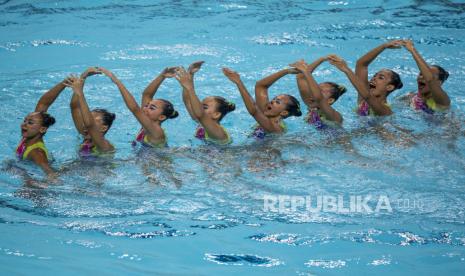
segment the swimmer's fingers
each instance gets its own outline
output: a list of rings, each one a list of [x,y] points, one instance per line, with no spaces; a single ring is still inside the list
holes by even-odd
[[[90,67],[83,73],[84,77],[90,76],[98,74],[102,74],[102,73],[99,69],[99,67]]]
[[[403,45],[407,50],[412,51],[414,47],[413,41],[411,40],[404,40],[404,44]]]
[[[331,54],[326,57],[328,59],[326,60],[333,61],[342,61],[343,59],[335,54]]]
[[[193,74],[200,70],[201,66],[203,65],[204,61],[196,61],[189,65],[188,70],[189,73],[192,74]]]
[[[230,80],[235,83],[236,83],[240,82],[240,75],[236,72],[232,70],[229,68],[222,68],[223,74]]]
[[[107,76],[111,78],[113,78],[113,73],[107,69],[102,67],[96,67],[98,71],[98,72],[102,73]]]
[[[302,59],[290,64],[289,65],[289,66],[294,68],[301,72],[302,72],[306,71],[308,67],[304,60]],[[292,69],[288,72],[290,73],[294,73]],[[297,73],[299,73],[298,71]]]
[[[401,48],[404,42],[402,41],[404,40],[394,40],[386,43],[386,48],[392,49],[396,49]]]
[[[63,82],[64,85],[68,87],[72,87],[74,83],[77,78],[77,76],[73,74],[70,74]]]
[[[176,69],[176,73],[175,78],[182,84],[183,84],[191,80],[190,75],[191,74],[188,74],[184,67],[181,66]]]
[[[162,75],[166,78],[171,78],[176,76],[176,73],[177,67],[167,67],[162,71]]]

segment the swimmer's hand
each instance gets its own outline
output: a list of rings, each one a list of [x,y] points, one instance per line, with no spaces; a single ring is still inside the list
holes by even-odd
[[[329,55],[328,58],[329,63],[337,68],[343,72],[345,72],[348,70],[350,70],[345,60],[340,57],[336,55],[332,54],[333,55]]]
[[[172,78],[176,76],[176,73],[177,67],[166,67],[161,73],[161,75],[165,78]]]
[[[75,75],[70,75],[66,80],[64,83],[65,86],[72,88],[75,93],[80,93],[82,94],[83,85],[84,85],[83,79],[80,78]]]
[[[404,40],[404,42],[403,46],[410,52],[414,51],[414,45],[412,40]]]
[[[103,73],[105,75],[110,78],[113,82],[117,84],[119,81],[113,73],[107,69],[102,67],[98,67],[99,72]]]
[[[298,73],[302,72],[302,73],[307,71],[308,67],[308,66],[303,59],[302,59],[288,65],[293,68],[290,69],[298,70]]]
[[[99,67],[91,67],[87,68],[81,75],[81,78],[85,79],[86,78],[89,76],[95,75],[98,74],[102,74],[102,73],[99,69]]]
[[[404,43],[404,41],[402,40],[394,40],[384,43],[384,48],[393,49],[398,49],[402,47]]]
[[[232,82],[236,84],[240,83],[241,82],[240,75],[236,72],[232,70],[229,68],[223,68],[222,70],[224,75]]]
[[[189,74],[194,75],[194,73],[195,73],[200,70],[201,66],[203,65],[204,61],[196,61],[189,65],[188,70]]]
[[[175,77],[179,82],[185,89],[189,90],[193,89],[193,84],[192,75],[190,74],[181,66],[176,69],[176,75]]]

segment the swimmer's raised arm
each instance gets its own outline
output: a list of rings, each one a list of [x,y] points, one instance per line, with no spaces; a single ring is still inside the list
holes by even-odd
[[[229,68],[223,68],[222,70],[224,75],[232,82],[236,85],[242,97],[247,110],[253,117],[257,111],[257,108],[254,99],[253,99],[245,86],[242,81],[239,74]]]
[[[255,86],[255,95],[256,105],[261,112],[265,111],[266,106],[269,102],[269,99],[268,90],[276,81],[285,76],[289,74],[296,74],[298,73],[295,68],[291,68],[287,69],[284,69],[270,75],[258,81],[257,82]]]
[[[206,116],[204,109],[204,104],[200,100],[196,94],[193,79],[193,73],[186,71],[183,67],[179,67],[176,74],[176,78],[187,92],[191,106],[194,117],[198,119],[196,120],[203,126],[210,137],[215,140],[222,140],[227,139],[227,136],[221,125],[210,116]]]
[[[250,94],[240,78],[240,75],[236,72],[228,68],[223,68],[223,72],[226,77],[237,86],[238,89],[245,104],[248,111],[254,118],[265,130],[270,131],[276,131],[275,128],[271,122],[263,113],[257,106],[254,100]]]
[[[72,88],[74,93],[77,95],[79,105],[83,121],[83,125],[87,130],[92,139],[92,141],[97,147],[100,151],[105,152],[113,150],[113,146],[103,137],[102,132],[98,128],[93,117],[91,112],[89,108],[83,93],[84,80],[80,77],[72,76],[65,83],[65,85]]]
[[[151,136],[155,140],[164,140],[165,138],[163,131],[160,131],[160,129],[155,127],[149,117],[145,115],[143,111],[132,94],[130,92],[124,85],[113,73],[108,70],[104,68],[100,67],[99,70],[111,79],[113,83],[115,83],[119,90],[127,107],[139,122],[142,126]]]
[[[53,87],[48,91],[42,95],[37,104],[35,110],[35,112],[46,112],[51,105],[53,104],[56,99],[60,94],[66,87],[64,83],[66,82],[67,78],[66,78],[60,82]]]
[[[373,49],[357,60],[355,71],[356,76],[361,80],[368,90],[369,86],[368,73],[368,67],[378,56],[380,54],[386,49],[397,49],[402,47],[403,41],[401,40],[394,40],[384,43]],[[360,96],[358,102],[360,102]]]
[[[186,71],[183,67],[177,67],[176,78],[180,84],[183,88],[183,99],[185,98],[186,109],[188,103],[192,111],[189,111],[194,120],[199,121],[204,113],[202,106],[202,104],[196,95],[192,77],[194,77]],[[194,94],[194,96],[191,95]]]
[[[371,95],[368,88],[360,78],[350,69],[345,61],[341,58],[335,55],[331,55],[329,58],[329,62],[337,68],[346,75],[354,87],[357,91],[360,98],[366,101],[373,110],[377,115],[388,115],[392,114],[391,109]]]
[[[85,128],[83,120],[83,117],[81,113],[78,96],[74,93],[73,94],[70,103],[71,114],[76,128],[81,135],[85,135]],[[81,77],[83,81],[83,85],[84,85],[86,78],[93,75],[97,74],[101,74],[102,73],[98,71],[98,67],[90,67],[84,71],[81,75]]]
[[[328,56],[324,56],[319,58],[310,64],[307,64],[307,73],[308,71],[311,75],[312,74],[314,70],[324,62],[328,60]],[[297,74],[300,75],[302,74]]]
[[[318,103],[318,106],[328,119],[335,122],[342,123],[342,117],[340,113],[335,110],[323,96],[321,92],[320,88],[318,84],[310,73],[309,67],[304,60],[300,60],[288,66],[296,68],[303,76],[308,88],[310,93],[304,93],[307,100],[311,97]]]
[[[175,76],[175,73],[176,67],[167,67],[147,86],[143,92],[141,104],[142,106],[146,106],[153,98],[158,89],[162,83],[166,78],[171,78]]]
[[[423,78],[427,83],[429,88],[432,93],[432,97],[437,104],[448,107],[450,106],[450,99],[448,95],[442,88],[442,82],[439,78],[434,76],[429,66],[419,53],[414,46],[413,42],[410,40],[405,40],[404,46],[412,55],[420,71]]]
[[[189,93],[183,86],[182,98],[188,112],[191,118],[195,121],[197,121],[193,113],[191,104],[190,99]],[[194,78],[194,74],[198,71],[199,71],[204,62],[205,61],[196,61],[189,65],[188,72],[192,76],[192,80]]]
[[[296,79],[299,92],[302,99],[307,106],[309,107],[312,96],[312,92],[309,87],[306,80],[304,75],[300,72],[296,75]],[[306,69],[310,74],[320,65],[325,61],[327,60],[327,56],[323,57],[321,57],[317,59],[317,60],[310,64],[307,64],[307,69]]]

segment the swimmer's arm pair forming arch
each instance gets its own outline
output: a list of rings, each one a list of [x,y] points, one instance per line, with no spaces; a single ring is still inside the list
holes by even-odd
[[[266,106],[269,102],[269,98],[268,89],[277,81],[281,78],[291,73],[296,73],[298,72],[293,70],[295,69],[283,69],[268,76],[256,82],[255,89],[255,98],[257,107],[259,108],[261,112],[265,112]]]
[[[320,109],[323,113],[327,119],[341,124],[343,119],[340,113],[335,110],[322,95],[320,88],[318,84],[310,73],[309,74],[308,66],[305,65],[305,62],[301,61],[302,62],[297,62],[290,66],[295,66],[303,75],[308,89],[311,94],[317,103]],[[300,68],[299,63],[302,63]]]
[[[96,146],[98,150],[102,152],[106,152],[114,150],[113,146],[104,138],[97,126],[87,103],[83,93],[84,79],[76,77],[72,79],[71,84],[74,93],[77,97],[83,121],[83,125],[88,131],[92,139],[92,141]]]
[[[80,134],[84,136],[85,134],[84,132],[85,128],[83,120],[83,115],[82,115],[78,97],[74,92],[73,94],[70,103],[71,114],[72,116],[73,122],[76,128],[79,133]],[[102,72],[99,72],[97,67],[90,67],[83,72],[80,76],[84,83],[87,78],[88,77],[96,74],[100,74]],[[69,81],[69,77],[63,81],[65,82]]]
[[[304,102],[308,107],[311,104],[310,99],[312,94],[303,74],[300,71],[296,76],[296,80],[298,89],[301,97]],[[313,62],[313,63],[307,65],[307,69],[308,73],[312,74],[315,69],[325,61],[327,60],[327,57],[321,57]]]
[[[150,137],[150,141],[154,143],[161,142],[165,141],[165,136],[163,131],[160,126],[157,126],[145,115],[132,94],[128,90],[124,85],[113,73],[108,70],[104,68],[100,68],[100,71],[111,79],[113,83],[117,86],[124,101],[129,110],[130,110]],[[159,75],[151,84],[155,83],[152,87],[151,94],[147,94],[143,96],[142,102],[146,101],[147,105],[149,103],[164,78],[164,76]],[[156,84],[157,78],[162,80]],[[144,96],[146,96],[145,101]],[[160,76],[163,78],[159,78]]]
[[[211,138],[215,140],[224,140],[228,138],[228,137],[224,130],[219,123],[219,122],[214,120],[209,117],[205,116],[206,115],[204,111],[202,102],[201,102],[196,93],[195,90],[193,78],[193,74],[191,72],[187,72],[184,68],[180,68],[178,72],[177,78],[180,83],[187,94],[188,100],[192,109],[192,114],[197,120],[205,129],[209,136]]]
[[[181,85],[183,90],[182,91],[182,99],[187,110],[190,116],[194,121],[199,122],[199,120],[195,115],[193,111],[193,110],[189,94],[189,92],[185,87]],[[205,61],[196,61],[189,65],[187,72],[191,75],[192,81],[194,80],[194,74],[198,71],[199,71],[204,62]]]
[[[266,117],[263,113],[257,106],[254,100],[250,94],[240,78],[240,75],[236,72],[228,68],[223,68],[223,72],[226,77],[237,86],[245,105],[250,115],[252,115],[259,125],[269,132],[279,132],[283,130],[281,129],[277,130],[272,123],[269,118]]]
[[[358,59],[356,63],[355,74],[363,83],[367,90],[369,89],[368,66],[386,49],[398,49],[403,42],[402,40],[393,40],[382,44],[376,47]],[[359,104],[364,99],[361,94],[359,94],[357,103]]]
[[[368,89],[363,80],[360,79],[347,65],[344,60],[340,59],[333,59],[329,62],[336,67],[345,74],[356,90],[358,94],[359,99],[364,99],[377,115],[381,116],[393,114],[390,108],[376,98],[371,95]]]

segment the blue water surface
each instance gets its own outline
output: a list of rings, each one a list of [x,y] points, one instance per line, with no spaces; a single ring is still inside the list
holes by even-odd
[[[354,0],[332,1],[11,1],[0,1],[0,202],[0,264],[5,275],[47,273],[124,275],[129,274],[197,275],[278,274],[316,275],[353,274],[450,274],[463,275],[465,271],[465,131],[464,126],[465,40],[465,4],[461,1],[364,1]],[[370,67],[370,75],[382,68],[392,68],[402,75],[404,87],[388,98],[396,115],[382,119],[364,119],[353,113],[357,94],[344,75],[328,64],[323,64],[314,74],[318,81],[332,81],[346,85],[349,91],[334,105],[344,116],[344,130],[336,133],[318,131],[303,122],[302,117],[287,119],[288,134],[259,142],[247,137],[254,122],[248,113],[235,86],[222,75],[221,68],[226,66],[238,71],[251,93],[256,81],[300,58],[310,62],[323,55],[335,53],[345,58],[352,69],[358,57],[387,40],[411,38],[427,62],[441,65],[451,73],[444,86],[453,101],[448,114],[429,115],[414,111],[397,98],[410,91],[415,91],[418,68],[406,49],[386,50]],[[14,150],[20,138],[20,124],[27,113],[31,112],[42,94],[71,73],[78,74],[90,66],[102,66],[114,71],[138,100],[147,84],[167,66],[187,65],[196,60],[207,61],[195,77],[196,89],[200,97],[218,95],[236,103],[237,109],[222,120],[235,142],[224,149],[204,144],[192,137],[196,126],[182,104],[180,87],[175,79],[166,79],[155,96],[173,101],[181,116],[164,123],[170,148],[152,151],[133,149],[130,143],[140,128],[112,82],[103,76],[90,77],[86,83],[85,94],[91,108],[102,107],[116,113],[116,121],[107,136],[117,149],[114,159],[93,161],[78,159],[76,151],[80,140],[71,119],[69,105],[72,92],[66,88],[49,111],[58,119],[44,138],[55,160],[52,166],[61,171],[58,183],[45,189],[30,188],[27,183],[43,180],[43,174],[31,164],[18,163],[14,158]],[[313,207],[319,196],[334,197],[347,208],[352,197],[388,198],[391,209],[378,212],[358,212],[308,211],[305,207],[278,213],[264,206],[264,197],[280,196],[311,197]],[[298,96],[294,75],[282,77],[270,90],[271,97],[284,92]]]

